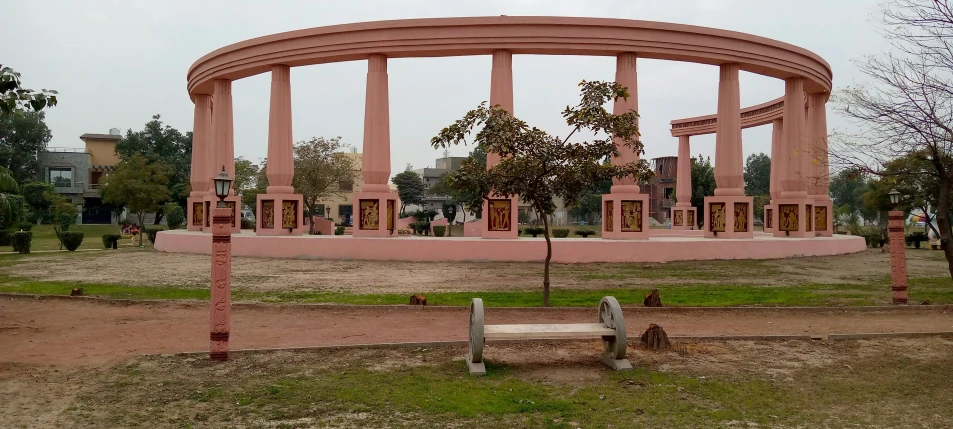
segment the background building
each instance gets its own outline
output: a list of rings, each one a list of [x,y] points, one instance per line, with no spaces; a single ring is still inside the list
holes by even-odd
[[[52,184],[56,192],[62,195],[79,209],[79,223],[90,224],[107,224],[115,221],[110,209],[104,206],[98,191],[101,181],[112,172],[119,160],[115,150],[116,143],[121,139],[120,130],[113,127],[108,134],[83,134],[80,138],[84,143],[84,148],[49,147],[46,151],[40,153],[38,157],[39,164],[37,180]]]
[[[675,182],[677,175],[677,157],[660,157],[651,160],[652,169],[656,175],[646,183],[640,185],[644,194],[649,194],[649,216],[660,223],[667,223],[670,213],[670,209],[673,205],[672,201],[675,191]]]

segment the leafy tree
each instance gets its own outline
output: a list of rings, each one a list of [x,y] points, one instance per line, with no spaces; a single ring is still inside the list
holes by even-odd
[[[832,176],[829,187],[829,192],[836,208],[844,207],[841,214],[847,219],[853,219],[855,214],[864,212],[863,195],[866,191],[868,187],[869,175],[861,169],[853,168],[846,168],[840,170]]]
[[[447,236],[453,236],[450,232],[450,226],[452,226],[456,216],[457,210],[457,204],[450,202],[444,202],[441,207],[442,214],[448,221],[448,225]]]
[[[584,190],[578,199],[577,205],[570,208],[569,214],[575,217],[584,219],[588,224],[595,224],[598,216],[601,216],[602,204],[602,195],[610,192],[612,184],[611,180],[605,180],[597,183],[593,186]]]
[[[4,168],[0,166],[0,230],[9,229],[20,221],[23,213],[23,198],[19,196],[20,188],[10,172]]]
[[[451,174],[454,182],[473,183],[485,200],[492,192],[507,198],[517,195],[536,209],[542,216],[546,237],[547,255],[544,262],[543,299],[544,306],[549,306],[549,271],[552,254],[548,216],[555,209],[554,198],[561,197],[568,206],[577,205],[579,196],[599,181],[630,177],[637,181],[646,179],[653,174],[644,160],[619,166],[603,163],[602,160],[621,154],[612,138],[617,139],[626,149],[644,153],[642,142],[638,141],[637,113],[632,111],[619,115],[610,114],[603,106],[609,101],[630,96],[625,86],[614,83],[581,81],[581,101],[576,107],[567,107],[561,114],[573,131],[564,139],[553,136],[518,119],[498,106],[487,107],[485,102],[445,129],[430,141],[434,147],[444,147],[461,142],[478,126],[483,127],[474,137],[474,141],[483,145],[487,153],[499,154],[502,161],[488,170],[477,161],[470,159],[464,161],[459,169]],[[570,143],[569,139],[578,131],[591,131],[596,138],[588,142]]]
[[[166,214],[166,221],[169,229],[172,230],[180,228],[186,222],[186,214],[184,208],[173,202],[168,202],[163,206],[163,210]]]
[[[56,192],[51,188],[44,193],[44,198],[47,202],[47,206],[49,207],[54,231],[60,243],[59,247],[62,251],[64,244],[64,236],[61,234],[69,231],[70,227],[76,223],[76,218],[78,215],[78,211],[73,203],[60,194]]]
[[[336,198],[345,194],[339,185],[353,182],[357,177],[359,167],[353,158],[340,151],[348,146],[341,142],[341,137],[326,139],[322,136],[309,140],[296,143],[294,150],[295,157],[294,162],[295,172],[293,180],[293,185],[296,192],[302,194],[306,213],[310,214],[314,212],[319,201]],[[313,222],[310,233],[315,234]]]
[[[936,221],[950,276],[953,277],[953,230],[951,226],[951,194],[953,190],[953,125],[950,120],[953,114],[953,8],[947,0],[892,0],[882,5],[882,30],[891,42],[892,52],[866,57],[858,63],[859,70],[873,82],[849,87],[836,94],[836,110],[855,124],[856,132],[839,136],[831,155],[836,161],[883,178],[909,174],[923,175],[935,185]],[[896,174],[889,171],[891,161],[906,156],[915,157],[929,169],[902,169]]]
[[[47,194],[55,193],[55,189],[52,184],[44,182],[35,181],[26,183],[21,187],[23,196],[26,204],[33,214],[39,219],[39,215],[48,213],[51,207],[51,203],[46,197]]]
[[[752,154],[747,158],[744,170],[745,190],[745,195],[753,196],[770,195],[770,182],[771,158],[762,152],[757,154]]]
[[[184,134],[168,125],[164,125],[160,119],[160,115],[155,114],[151,121],[145,124],[145,128],[141,131],[134,132],[130,129],[116,145],[116,151],[122,161],[136,154],[143,156],[149,164],[158,164],[162,166],[167,176],[169,192],[167,199],[177,203],[181,206],[186,206],[188,196],[190,192],[190,175],[192,144],[192,133],[188,132]],[[155,224],[159,224],[164,214],[160,206],[156,212]]]
[[[140,221],[144,220],[146,213],[159,211],[161,204],[170,199],[169,182],[166,165],[159,162],[152,162],[144,156],[139,154],[134,154],[122,160],[117,164],[114,172],[105,178],[106,182],[102,187],[101,193],[107,203],[119,204],[123,205],[136,214]],[[140,232],[139,243],[142,247],[142,235]],[[145,232],[144,225],[141,232]]]
[[[396,185],[399,198],[401,202],[400,213],[403,214],[407,205],[414,205],[421,206],[424,202],[424,195],[427,190],[420,175],[412,170],[412,165],[408,164],[403,172],[397,174],[391,179],[392,183]]]
[[[236,174],[233,184],[236,193],[240,194],[243,206],[250,207],[253,213],[257,214],[257,196],[266,192],[268,184],[265,167],[266,164],[264,159],[259,166],[241,156],[235,159],[235,170]]]
[[[870,182],[864,195],[864,200],[869,210],[875,210],[879,213],[889,211],[892,207],[890,206],[888,193],[895,188],[900,194],[900,200],[897,208],[908,212],[912,209],[917,209],[927,214],[937,207],[938,183],[932,179],[931,171],[932,166],[921,157],[916,154],[910,154],[885,163],[880,179]],[[930,229],[939,237],[939,232],[931,222],[935,214],[926,222],[925,228]]]
[[[50,130],[45,123],[45,112],[28,112],[22,114],[0,115],[0,167],[6,168],[17,182],[21,184],[36,179],[38,171],[38,154],[45,150],[52,136]]]
[[[704,224],[704,197],[709,196],[713,196],[716,186],[713,167],[709,158],[704,158],[700,155],[696,158],[692,158],[691,163],[691,178],[693,190],[692,191],[691,204],[696,210],[696,218],[699,226]]]
[[[4,67],[0,64],[0,116],[6,116],[12,114],[21,114],[32,111],[38,112],[47,107],[54,107],[57,103],[57,91],[42,89],[39,93],[30,89],[23,88],[21,84],[21,74],[8,67]]]

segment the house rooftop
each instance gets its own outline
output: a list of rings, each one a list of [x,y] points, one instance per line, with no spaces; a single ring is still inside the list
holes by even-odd
[[[121,135],[115,134],[101,134],[87,133],[80,136],[80,139],[84,140],[88,139],[109,140],[119,140],[122,138]]]

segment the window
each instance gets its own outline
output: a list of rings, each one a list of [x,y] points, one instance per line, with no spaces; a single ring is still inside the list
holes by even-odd
[[[72,187],[72,168],[49,168],[49,183],[53,184],[56,187]]]
[[[670,188],[663,188],[664,190],[664,198],[667,199],[671,199],[672,197],[673,192],[674,188]]]
[[[342,181],[338,183],[338,184],[340,191],[349,192],[353,191],[353,182],[347,181]]]

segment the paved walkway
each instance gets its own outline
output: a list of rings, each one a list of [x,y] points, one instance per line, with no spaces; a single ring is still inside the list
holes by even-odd
[[[117,362],[138,354],[169,353],[207,350],[209,316],[207,303],[117,304],[91,300],[12,298],[0,298],[0,363],[99,365]],[[467,340],[469,308],[363,308],[260,305],[256,306],[236,306],[232,312],[231,345],[232,349],[410,342]],[[636,336],[651,323],[659,323],[672,336],[773,335],[817,335],[881,332],[936,332],[953,331],[953,310],[931,308],[908,308],[900,310],[861,311],[846,309],[826,311],[786,309],[772,310],[723,309],[699,311],[625,309],[629,337]],[[486,323],[575,323],[596,321],[596,309],[583,308],[534,310],[487,308]]]

